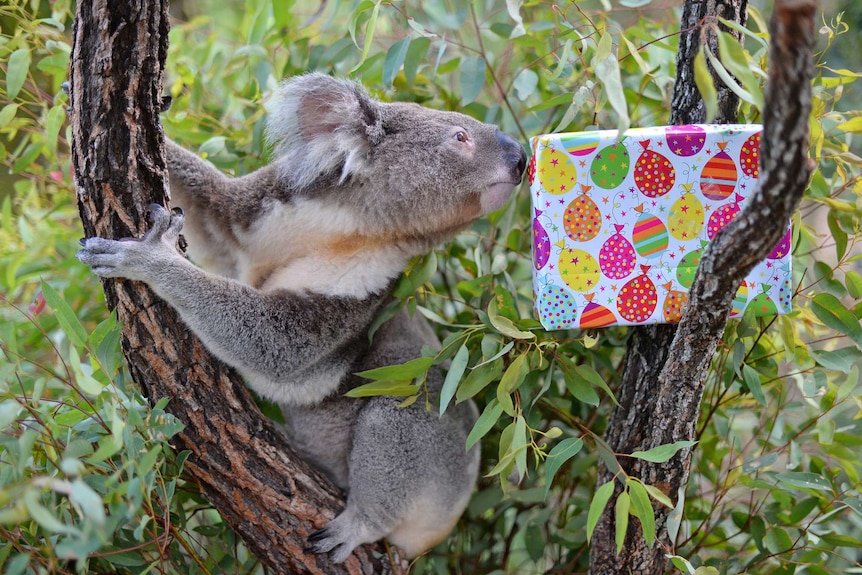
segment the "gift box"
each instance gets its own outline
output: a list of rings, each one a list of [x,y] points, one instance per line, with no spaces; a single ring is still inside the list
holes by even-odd
[[[608,130],[536,136],[531,142],[533,153],[528,170],[533,208],[534,303],[536,315],[547,330],[679,322],[704,246],[740,212],[756,186],[761,125],[691,125],[630,129],[619,139],[617,130]],[[757,315],[787,314],[791,304],[791,232],[789,222],[787,233],[764,261],[756,266],[741,285],[733,301],[732,316],[739,316],[751,307]]]

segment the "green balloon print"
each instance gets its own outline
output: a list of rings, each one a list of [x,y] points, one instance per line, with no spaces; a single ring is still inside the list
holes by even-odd
[[[621,184],[628,174],[630,169],[631,163],[628,151],[623,141],[601,148],[591,163],[591,178],[596,186],[605,189],[612,189],[617,187]]]
[[[759,294],[750,302],[748,307],[754,309],[754,314],[760,317],[773,315],[777,315],[779,313],[776,304],[768,294],[769,286],[768,284],[762,284],[762,293]]]
[[[703,250],[708,242],[701,240],[701,247],[685,254],[678,264],[676,275],[678,282],[682,287],[687,289],[691,287],[696,271],[701,259]]]

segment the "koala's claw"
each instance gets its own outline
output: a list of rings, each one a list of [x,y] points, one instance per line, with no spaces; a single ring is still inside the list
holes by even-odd
[[[307,541],[310,545],[304,550],[308,553],[313,553],[317,554],[328,553],[333,562],[340,563],[346,560],[356,546],[364,542],[372,541],[380,537],[361,538],[355,529],[336,518],[323,528],[312,533],[308,536]]]
[[[173,244],[179,235],[184,225],[184,214],[181,208],[173,208],[169,214],[164,207],[158,204],[150,204],[148,208],[151,227],[142,239],[145,241],[157,241],[164,239]]]

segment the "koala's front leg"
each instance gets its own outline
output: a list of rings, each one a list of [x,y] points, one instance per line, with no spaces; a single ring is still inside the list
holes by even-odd
[[[307,403],[319,401],[335,389],[366,341],[365,333],[386,294],[378,294],[364,300],[354,298],[292,293],[284,290],[262,292],[234,280],[213,275],[191,264],[174,247],[183,223],[182,211],[176,210],[171,215],[160,206],[152,206],[153,227],[140,239],[110,240],[99,238],[82,239],[83,248],[76,256],[102,277],[122,277],[143,281],[178,311],[182,319],[215,356],[238,370],[258,393],[276,401],[287,403]]]

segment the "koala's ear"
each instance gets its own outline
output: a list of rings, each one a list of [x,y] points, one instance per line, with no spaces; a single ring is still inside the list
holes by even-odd
[[[338,174],[341,182],[364,167],[368,150],[383,138],[384,132],[380,115],[380,103],[370,98],[361,86],[349,81],[336,79],[320,73],[310,73],[285,81],[267,105],[268,113],[267,137],[282,167],[281,175],[300,188],[304,188],[322,175]]]

